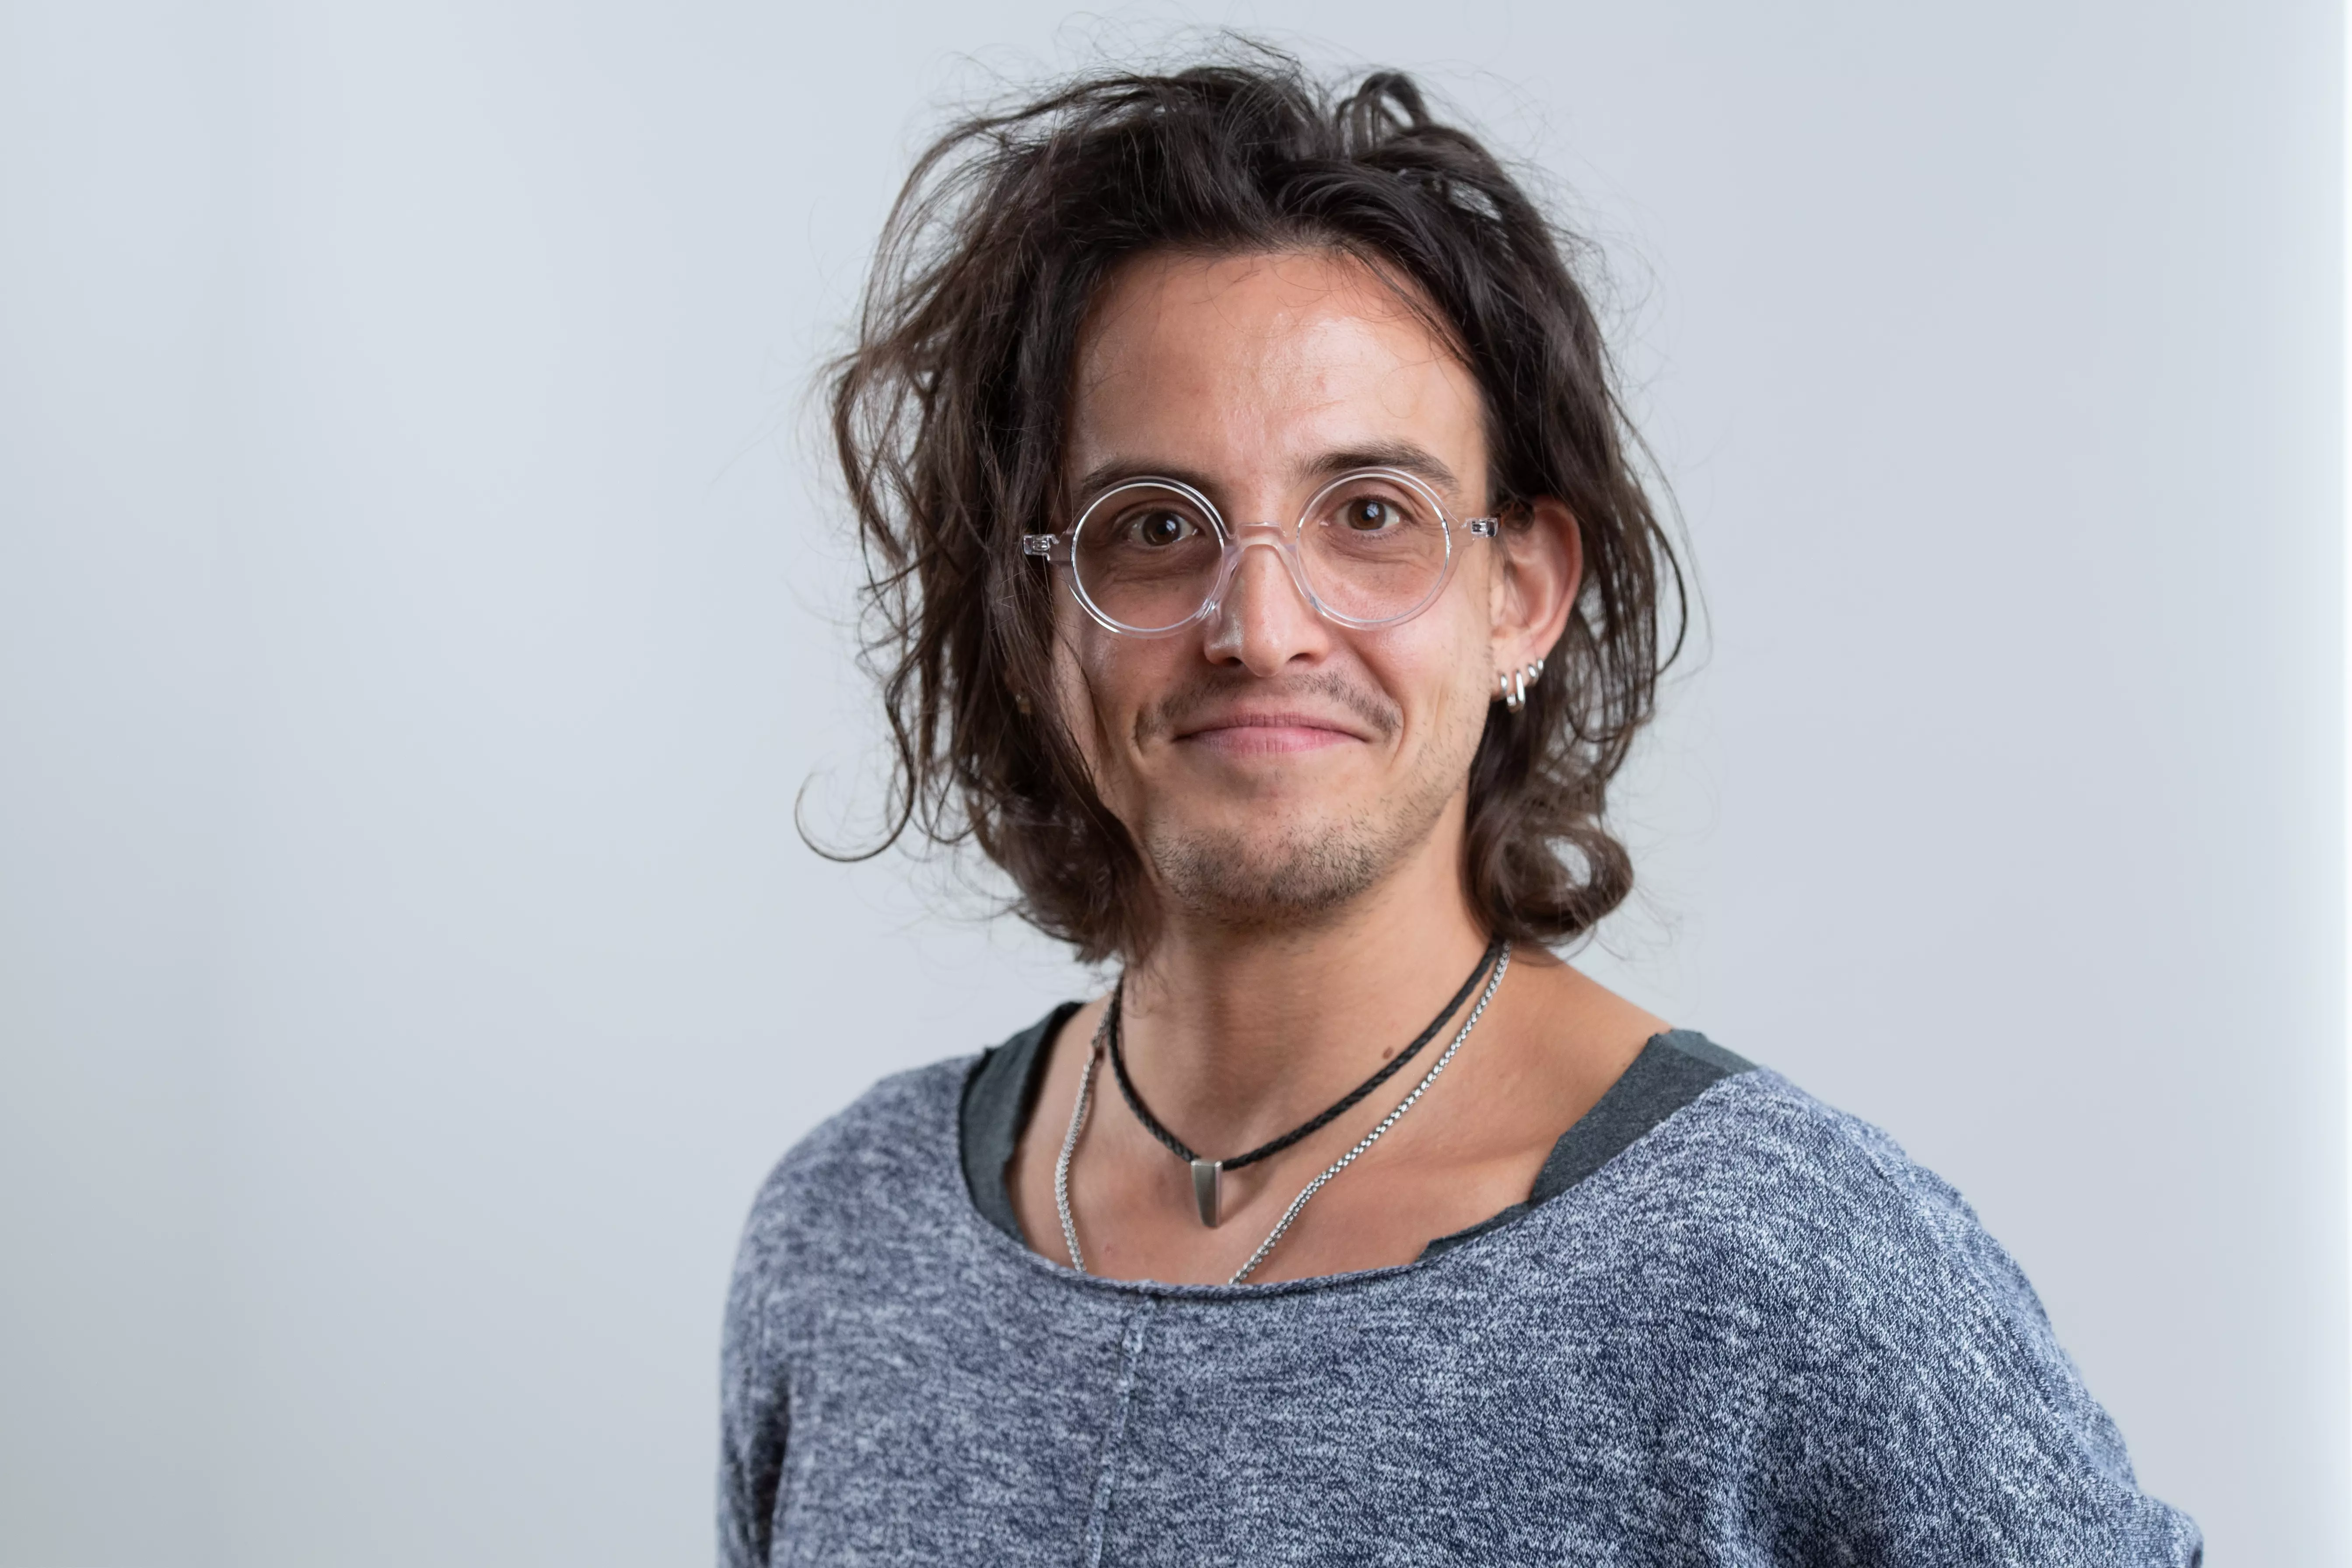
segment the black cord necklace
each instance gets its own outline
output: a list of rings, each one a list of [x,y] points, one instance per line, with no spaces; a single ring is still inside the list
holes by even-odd
[[[1505,944],[1498,940],[1491,943],[1458,992],[1408,1047],[1384,1064],[1362,1083],[1313,1119],[1245,1153],[1221,1162],[1203,1159],[1171,1132],[1145,1107],[1128,1073],[1122,1052],[1120,1017],[1124,975],[1113,991],[1106,1019],[1109,1056],[1123,1099],[1145,1128],[1191,1168],[1196,1205],[1203,1225],[1214,1227],[1220,1221],[1221,1173],[1259,1162],[1317,1131],[1364,1099],[1399,1070],[1430,1042],[1461,1007],[1500,955]]]

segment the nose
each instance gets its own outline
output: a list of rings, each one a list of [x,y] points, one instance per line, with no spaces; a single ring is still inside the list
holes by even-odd
[[[1236,530],[1237,554],[1204,638],[1204,653],[1213,662],[1241,665],[1255,676],[1272,677],[1294,659],[1319,660],[1328,650],[1330,629],[1307,597],[1284,551],[1279,531],[1271,528]]]

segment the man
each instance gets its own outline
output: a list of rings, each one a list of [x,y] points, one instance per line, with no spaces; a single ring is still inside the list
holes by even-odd
[[[920,164],[887,236],[856,348],[837,370],[835,429],[873,568],[906,825],[973,841],[1013,878],[1026,918],[1121,971],[1111,995],[1064,1006],[993,1051],[887,1080],[786,1156],[754,1206],[729,1307],[721,1504],[722,1561],[2192,1563],[2195,1526],[2137,1489],[2119,1437],[2058,1346],[2029,1287],[1958,1196],[1875,1131],[1601,988],[1549,953],[1622,900],[1632,875],[1601,808],[1670,649],[1676,564],[1631,468],[1601,341],[1552,229],[1491,156],[1388,74],[1332,103],[1276,58],[1086,83],[949,136]]]

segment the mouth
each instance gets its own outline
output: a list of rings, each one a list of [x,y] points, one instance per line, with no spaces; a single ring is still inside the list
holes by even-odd
[[[1279,755],[1316,751],[1343,744],[1365,742],[1371,739],[1348,721],[1325,715],[1300,711],[1214,713],[1179,726],[1171,737],[1176,743],[1198,745],[1228,756]]]

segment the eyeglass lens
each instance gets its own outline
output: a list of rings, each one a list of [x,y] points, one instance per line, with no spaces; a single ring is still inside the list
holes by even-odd
[[[1375,624],[1412,613],[1427,600],[1444,576],[1449,545],[1444,520],[1429,499],[1394,479],[1365,474],[1346,478],[1319,493],[1294,529],[1298,563],[1313,595],[1330,612],[1352,621]],[[1137,485],[1118,491],[1085,516],[1074,542],[1074,567],[1087,597],[1104,615],[1128,627],[1153,631],[1178,626],[1198,613],[1216,587],[1224,550],[1215,521],[1194,497],[1154,485]]]

